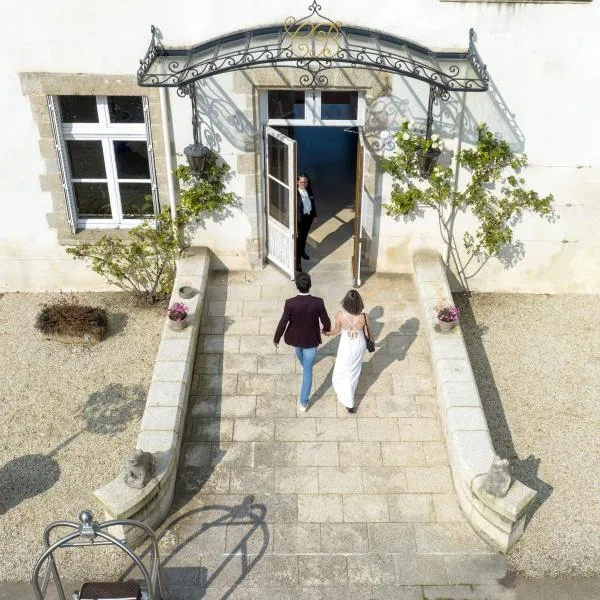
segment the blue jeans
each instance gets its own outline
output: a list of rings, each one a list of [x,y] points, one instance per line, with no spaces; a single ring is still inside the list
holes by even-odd
[[[312,371],[316,356],[317,348],[301,348],[295,347],[296,356],[303,368],[303,376],[300,397],[300,403],[303,407],[308,405],[310,393],[312,385],[312,378],[313,376]]]

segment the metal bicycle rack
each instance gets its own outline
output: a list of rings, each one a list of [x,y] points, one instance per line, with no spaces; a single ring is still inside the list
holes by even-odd
[[[71,594],[70,600],[98,600],[102,599],[121,600],[167,600],[163,590],[160,560],[156,536],[150,527],[141,522],[132,520],[113,520],[100,523],[93,520],[93,515],[88,511],[82,511],[79,515],[79,523],[67,521],[56,521],[46,527],[43,538],[44,550],[37,560],[32,573],[31,584],[34,588],[36,600],[45,600],[51,576],[57,589],[59,600],[67,600],[54,557],[54,552],[62,548],[86,547],[114,545],[127,554],[143,575],[144,583],[141,585],[135,581],[121,582],[85,582],[80,589]],[[127,526],[141,529],[151,541],[149,569],[144,565],[140,556],[129,547],[127,543],[108,533],[107,529],[116,526]],[[74,530],[51,544],[50,540],[51,532],[60,528]],[[40,586],[40,571],[45,564],[46,568]]]

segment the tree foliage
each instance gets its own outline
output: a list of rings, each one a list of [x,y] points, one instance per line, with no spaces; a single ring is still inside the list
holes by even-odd
[[[151,303],[156,302],[168,296],[172,290],[177,259],[185,247],[181,233],[182,229],[203,222],[207,216],[219,217],[228,214],[228,209],[237,205],[238,199],[234,193],[226,191],[226,184],[230,175],[230,167],[219,159],[214,152],[207,157],[202,177],[195,176],[185,164],[176,168],[174,174],[180,181],[180,202],[174,219],[168,208],[163,208],[157,215],[128,230],[126,240],[103,234],[97,242],[83,244],[66,250],[73,258],[86,261],[93,271],[105,277],[108,282]]]
[[[437,212],[442,238],[447,247],[446,264],[453,260],[463,284],[468,290],[468,278],[467,267],[475,256],[483,263],[491,257],[498,257],[507,246],[513,243],[513,228],[526,211],[546,217],[552,213],[552,194],[540,198],[539,193],[524,188],[525,180],[519,173],[527,164],[527,157],[523,154],[514,154],[506,142],[494,136],[485,124],[479,124],[477,144],[471,149],[462,150],[457,157],[457,166],[466,170],[470,176],[463,189],[457,189],[454,170],[449,166],[437,165],[427,180],[420,175],[417,154],[419,148],[427,148],[431,141],[411,131],[409,122],[405,120],[395,137],[396,149],[392,155],[382,159],[382,169],[393,177],[391,199],[384,206],[387,215],[398,217],[416,213],[423,206],[431,208]],[[470,212],[477,220],[479,224],[474,231],[465,233],[462,242],[468,257],[466,261],[462,260],[454,235],[454,221],[459,212]]]
[[[153,303],[168,295],[172,289],[176,260],[180,252],[179,236],[168,209],[164,208],[154,219],[146,221],[128,231],[127,240],[104,235],[95,243],[84,244],[74,248],[67,248],[67,252],[77,259],[85,260],[93,271],[105,277],[109,283]]]
[[[225,191],[231,177],[230,166],[220,159],[217,154],[212,152],[206,156],[201,179],[194,175],[188,165],[180,165],[175,169],[174,174],[180,181],[180,202],[178,208],[178,224],[183,226],[195,221],[201,220],[207,215],[217,216],[226,212],[228,208],[236,206],[238,200],[234,193]]]

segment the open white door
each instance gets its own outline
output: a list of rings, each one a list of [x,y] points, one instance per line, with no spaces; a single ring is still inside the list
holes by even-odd
[[[357,152],[356,155],[356,172],[355,195],[355,201],[354,205],[355,209],[354,230],[354,245],[352,267],[353,265],[353,282],[355,288],[361,286],[361,264],[362,246],[364,238],[364,204],[363,200],[364,186],[364,158],[365,148],[363,128],[358,126]]]
[[[265,159],[267,214],[267,258],[289,275],[292,280],[295,274],[296,203],[296,141],[266,125],[265,130]]]

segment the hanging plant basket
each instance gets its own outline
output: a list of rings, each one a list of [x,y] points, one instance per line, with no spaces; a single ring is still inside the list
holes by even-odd
[[[431,148],[424,152],[419,147],[416,151],[416,155],[420,173],[422,177],[427,178],[431,175],[441,153],[440,148]]]

